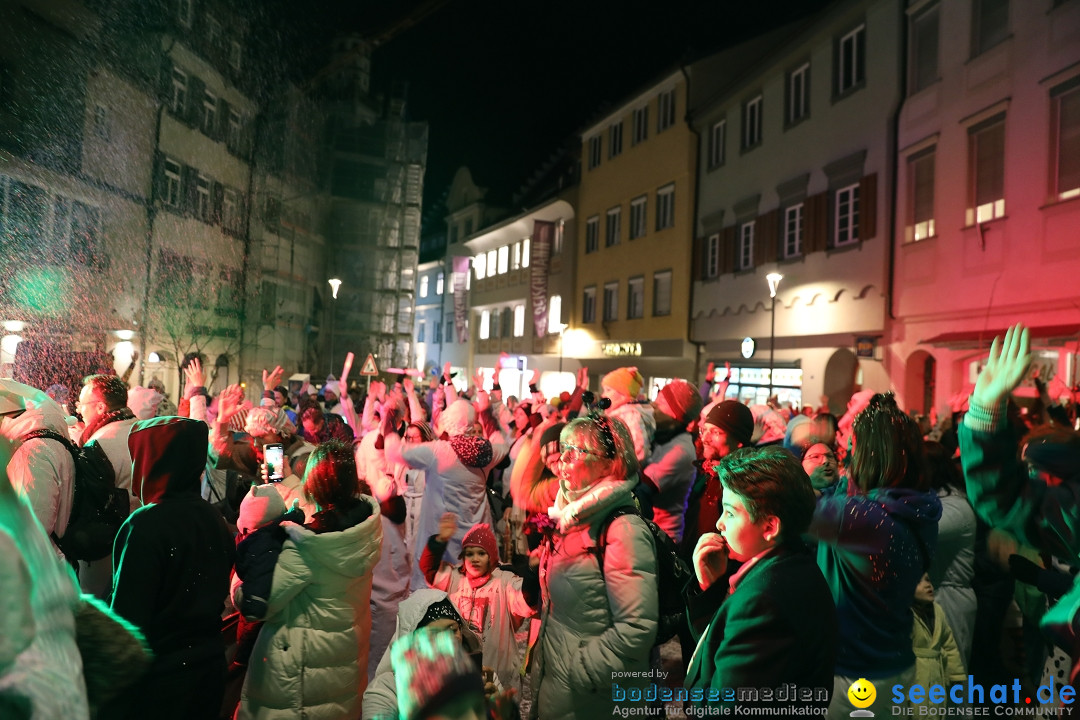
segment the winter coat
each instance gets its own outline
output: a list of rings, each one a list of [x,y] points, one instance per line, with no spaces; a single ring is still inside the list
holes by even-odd
[[[339,531],[317,533],[303,525],[283,524],[289,536],[276,564],[265,623],[253,649],[236,717],[266,720],[303,717],[312,720],[355,719],[367,681],[368,639],[371,630],[370,617],[371,571],[379,557],[382,533],[378,504],[371,497],[361,496],[366,518]],[[243,599],[234,580],[234,602],[239,606]]]
[[[696,453],[691,436],[686,432],[681,432],[663,444],[656,446],[643,473],[659,490],[653,497],[653,521],[677,543],[681,542],[684,532],[684,524],[688,497],[697,472],[695,465]]]
[[[903,488],[877,488],[865,494],[849,494],[842,488],[832,495],[823,495],[819,500],[808,533],[818,540],[817,562],[833,594],[839,622],[839,644],[835,674],[841,676],[864,677],[872,680],[899,674],[914,664],[911,642],[912,615],[911,610],[915,588],[930,565],[937,542],[937,523],[941,515],[941,504],[936,494]]]
[[[914,653],[916,657],[915,674],[915,682],[925,688],[935,684],[948,687],[955,683],[965,682],[967,678],[963,661],[943,607],[933,602],[934,628],[930,629],[919,613],[914,613],[914,618],[912,639]]]
[[[57,718],[85,720],[89,713],[81,656],[75,640],[75,612],[80,601],[78,589],[70,568],[59,558],[26,500],[6,490],[0,492],[0,600],[0,716],[25,717],[13,709],[27,703],[30,720],[50,720]],[[9,482],[0,473],[0,482]]]
[[[598,481],[581,497],[571,503],[561,491],[550,514],[559,521],[558,532],[541,559],[542,622],[533,672],[533,715],[545,720],[607,717],[612,715],[612,681],[625,687],[644,684],[646,679],[629,677],[616,681],[613,672],[648,672],[650,652],[658,627],[657,561],[652,537],[642,518],[634,514],[623,515],[610,522],[602,576],[595,551],[601,523],[617,508],[632,505],[633,479],[607,478]]]
[[[974,632],[977,603],[973,588],[975,555],[974,550],[976,526],[975,514],[966,496],[955,490],[949,493],[943,490],[938,492],[942,507],[942,515],[938,525],[938,549],[929,571],[930,579],[935,589],[935,602],[944,610],[966,668],[970,662],[970,655]]]
[[[298,508],[293,508],[284,515],[252,531],[245,536],[238,537],[235,568],[237,576],[243,584],[244,603],[238,608],[246,620],[253,621],[261,620],[264,616],[267,608],[267,599],[270,595],[274,570],[287,536],[284,529],[281,525],[283,521],[301,522],[305,520],[303,511]]]
[[[635,454],[640,464],[644,467],[650,452],[653,439],[656,429],[656,423],[652,405],[648,403],[629,402],[606,411],[608,416],[622,420],[627,426],[634,444]]]
[[[530,606],[523,588],[524,579],[515,573],[495,568],[484,584],[473,588],[461,567],[436,561],[443,555],[444,544],[432,537],[425,548],[421,563],[431,587],[447,592],[452,603],[473,633],[477,635],[483,649],[483,665],[494,669],[502,688],[520,687],[522,654],[516,636],[521,630],[522,621],[537,614],[537,610]]]
[[[64,412],[58,404],[41,391],[11,380],[0,380],[0,393],[13,395],[27,408],[21,414],[0,416],[0,436],[16,444],[7,468],[9,480],[19,494],[27,498],[47,536],[63,537],[71,515],[74,487],[74,463],[68,449],[56,440],[38,439],[20,443],[19,438],[35,430],[49,429],[67,437],[68,433]]]

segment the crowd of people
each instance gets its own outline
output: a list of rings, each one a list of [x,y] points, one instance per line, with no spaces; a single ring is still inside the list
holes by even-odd
[[[280,367],[263,373],[263,396],[254,405],[237,385],[210,396],[199,357],[184,363],[185,391],[174,407],[159,389],[133,387],[111,373],[86,377],[71,408],[67,389],[0,382],[0,718],[389,719],[523,717],[558,720],[607,716],[626,698],[647,706],[740,702],[776,707],[772,695],[732,696],[731,689],[799,688],[798,701],[838,719],[852,712],[847,689],[863,679],[879,688],[869,711],[894,715],[892,687],[976,681],[1037,687],[1047,674],[1071,683],[1080,655],[1080,586],[1071,581],[1080,563],[1080,443],[1073,405],[1012,400],[1030,365],[1029,333],[1019,325],[995,341],[972,393],[934,422],[904,412],[890,393],[855,392],[842,416],[775,402],[750,408],[727,395],[726,373],[709,366],[703,383],[674,379],[649,399],[637,368],[617,368],[592,392],[587,368],[559,398],[545,398],[532,383],[528,397],[513,397],[478,374],[466,392],[456,389],[449,367],[423,384],[404,374],[363,392],[330,378],[319,392],[289,394]],[[671,587],[670,567],[682,558],[693,572],[687,587]],[[99,486],[121,491],[118,509]]]

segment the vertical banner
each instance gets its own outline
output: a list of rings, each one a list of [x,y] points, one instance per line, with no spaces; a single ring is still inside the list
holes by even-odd
[[[548,320],[548,286],[549,264],[551,246],[554,230],[554,223],[540,220],[534,222],[534,230],[530,245],[530,260],[531,280],[530,284],[534,324],[534,333],[536,338],[544,338],[547,334]]]
[[[467,276],[470,271],[470,256],[459,256],[452,259],[452,278],[454,293],[454,320],[458,343],[468,343],[467,316],[468,311],[466,291],[466,282]]]

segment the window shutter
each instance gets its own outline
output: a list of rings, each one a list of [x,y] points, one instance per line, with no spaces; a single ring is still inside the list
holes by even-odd
[[[829,192],[823,192],[806,199],[804,207],[804,254],[823,251],[827,248],[828,230],[828,220]]]
[[[720,241],[720,273],[734,273],[736,265],[737,250],[736,246],[738,226],[731,226],[723,229]]]
[[[189,124],[196,129],[201,128],[202,123],[203,105],[205,90],[205,84],[198,78],[193,75],[189,75],[188,80],[188,108],[187,119]]]
[[[877,173],[862,177],[860,182],[859,195],[859,219],[858,236],[860,241],[868,240],[876,236],[876,207],[877,185]]]
[[[754,253],[755,265],[777,261],[779,237],[779,209],[775,209],[758,217],[755,224],[755,248]]]
[[[219,225],[222,223],[223,215],[223,208],[224,186],[220,183],[213,181],[211,191],[211,204],[210,221],[212,224]]]
[[[193,168],[186,165],[182,167],[181,176],[181,180],[182,206],[186,214],[194,214],[197,207],[197,171]]]

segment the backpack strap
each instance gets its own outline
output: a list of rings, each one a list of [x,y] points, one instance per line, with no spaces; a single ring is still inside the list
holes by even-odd
[[[79,448],[68,438],[55,431],[45,428],[41,428],[28,432],[17,439],[24,443],[29,440],[40,439],[50,439],[61,443],[68,451],[71,454],[73,462],[77,462],[79,452]],[[74,519],[75,505],[75,500],[74,495],[75,489],[73,481],[72,494],[72,512],[69,517],[68,524]],[[52,541],[58,548],[61,541],[55,530],[49,535]],[[77,562],[72,560],[68,561],[77,567]]]
[[[602,522],[600,526],[596,545],[587,551],[597,557],[598,564],[602,579],[604,579],[604,563],[608,532],[612,523],[616,518],[627,515],[640,515],[636,506],[622,506],[612,511]]]

